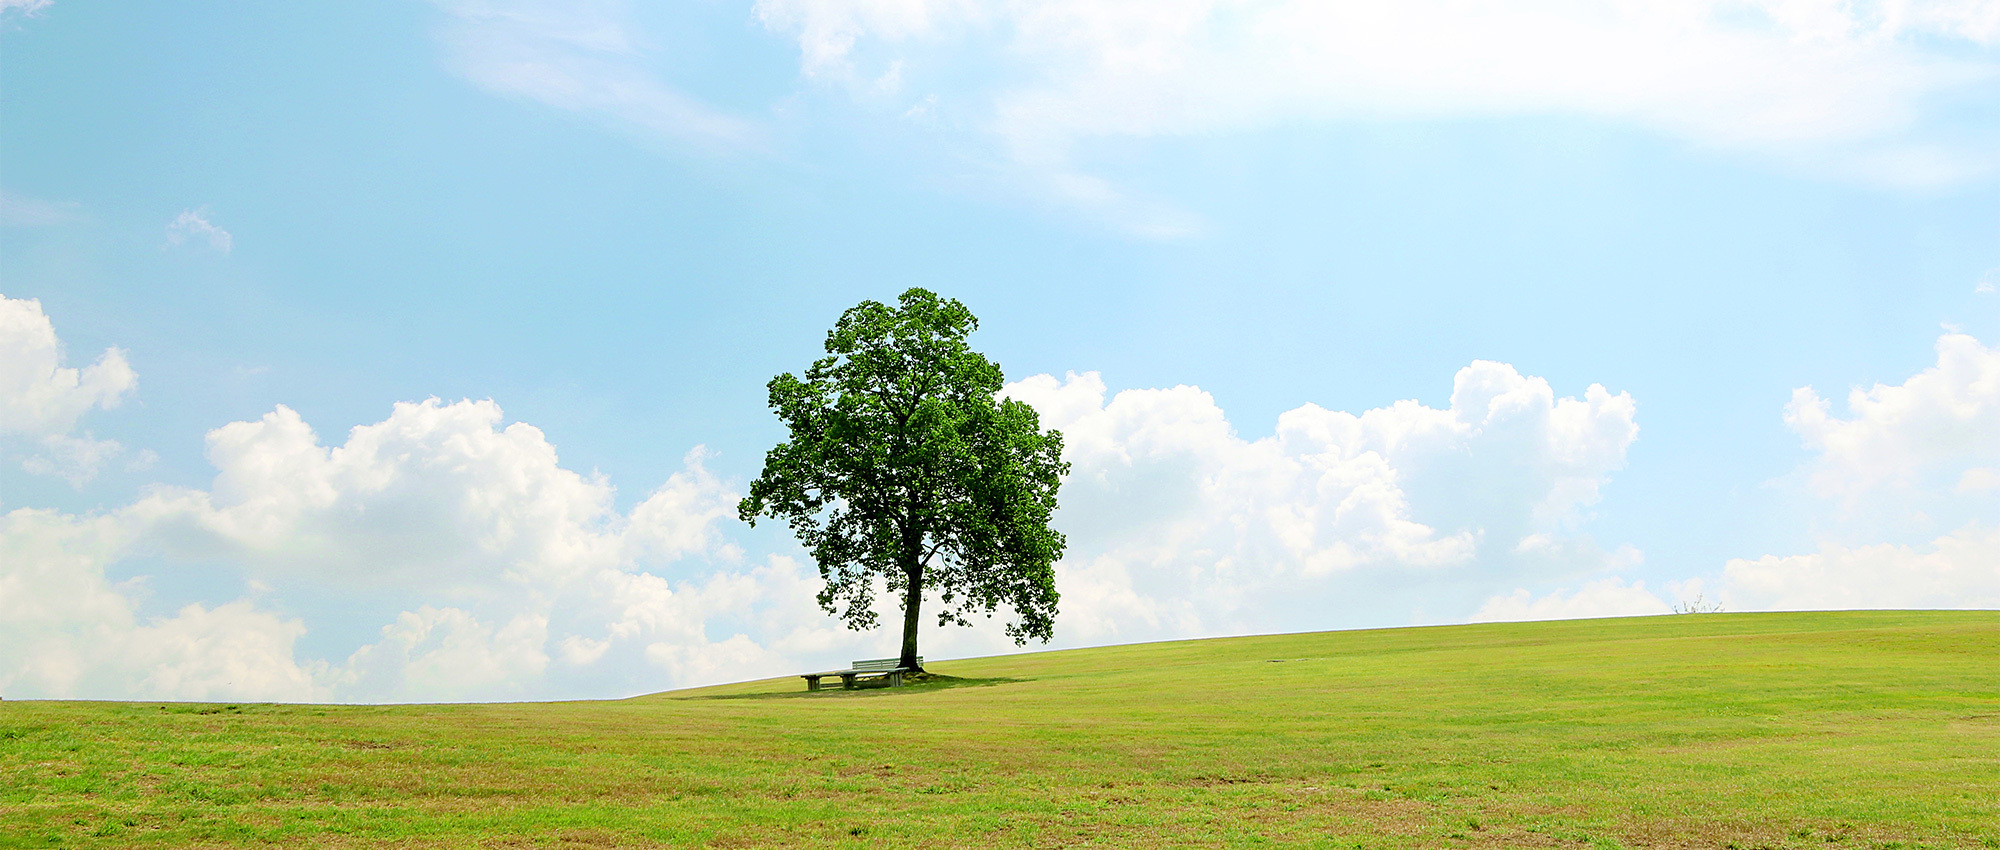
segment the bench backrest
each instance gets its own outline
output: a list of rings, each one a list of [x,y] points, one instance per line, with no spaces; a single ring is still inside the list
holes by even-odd
[[[859,660],[852,662],[852,669],[859,671],[885,671],[897,669],[900,665],[900,658],[889,658],[887,659]],[[918,664],[922,665],[922,657],[920,656],[916,659]]]

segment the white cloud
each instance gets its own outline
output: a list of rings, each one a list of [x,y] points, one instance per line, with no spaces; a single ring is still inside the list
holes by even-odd
[[[233,249],[233,237],[229,232],[215,225],[208,219],[209,213],[206,207],[181,211],[166,227],[168,244],[178,246],[190,240],[206,242],[213,249],[226,254]]]
[[[897,43],[938,36],[942,31],[959,31],[969,24],[984,24],[990,17],[988,5],[966,0],[862,0],[823,2],[808,0],[759,0],[754,12],[767,28],[795,33],[801,50],[804,72],[817,76],[854,74],[851,59],[857,43],[862,38]]]
[[[732,508],[737,496],[704,468],[705,449],[688,452],[684,467],[625,515],[616,511],[609,483],[564,469],[543,432],[525,423],[508,423],[492,401],[430,401],[396,405],[386,420],[353,428],[344,444],[328,447],[295,411],[281,406],[256,421],[230,423],[209,434],[209,457],[218,472],[209,490],[160,487],[127,507],[94,518],[18,510],[0,530],[0,602],[59,597],[66,604],[5,611],[10,629],[0,630],[0,659],[0,683],[12,695],[137,695],[290,699],[495,699],[544,693],[554,663],[598,670],[580,686],[634,690],[703,683],[701,677],[770,667],[786,655],[755,643],[755,633],[819,654],[851,646],[861,635],[806,646],[799,641],[801,619],[824,625],[811,600],[818,586],[786,558],[739,571],[740,551],[713,528]],[[308,625],[241,601],[150,620],[139,617],[145,584],[113,585],[106,568],[140,556],[172,563],[228,563],[252,588],[343,589],[380,602],[404,598],[414,603],[344,661],[296,660],[291,649]],[[712,568],[695,580],[674,580],[641,570],[693,559]],[[719,623],[734,637],[710,640]]]
[[[1017,135],[1139,135],[1243,128],[1292,117],[1335,115],[1444,115],[1571,112],[1621,118],[1724,144],[1784,143],[1873,135],[1906,127],[1925,96],[1976,85],[1994,74],[1991,55],[1955,62],[1948,51],[1925,49],[1940,39],[1979,49],[2000,45],[2000,3],[1951,0],[1884,5],[1784,0],[1741,2],[1531,2],[1510,4],[1311,2],[1230,3],[1221,0],[976,3],[952,0],[759,0],[758,15],[769,27],[796,34],[808,74],[849,74],[857,63],[897,61],[906,68],[923,42],[984,34],[1031,69],[1032,84],[1003,90],[997,104],[1002,131]],[[923,54],[927,59],[961,58],[962,51]]]
[[[757,15],[767,28],[795,37],[807,76],[842,83],[864,100],[881,100],[874,82],[890,74],[929,111],[992,135],[1005,159],[1079,204],[1113,207],[1134,203],[1077,164],[1079,144],[1089,140],[1246,132],[1302,122],[1562,115],[1609,119],[1710,146],[1758,152],[1776,160],[1898,185],[1948,183],[1990,175],[1999,149],[1977,99],[2000,74],[2000,1],[1970,0],[1848,3],[1841,0],[1537,0],[1506,3],[1183,0],[757,0]]]
[[[649,645],[646,650],[646,659],[669,670],[676,679],[682,681],[722,681],[758,679],[796,671],[795,663],[741,633],[719,642],[694,645],[661,642]]]
[[[664,81],[649,64],[642,42],[631,33],[624,4],[610,0],[555,2],[548,0],[437,0],[436,5],[452,18],[442,35],[451,69],[480,88],[612,122],[644,137],[713,152],[730,152],[761,148],[760,135],[749,122],[725,113],[686,94]]]
[[[296,412],[281,405],[258,421],[230,423],[208,434],[208,457],[219,471],[209,491],[166,488],[133,505],[180,548],[225,556],[259,572],[299,575],[335,584],[443,588],[510,577],[524,581],[559,583],[620,562],[612,487],[559,466],[554,448],[539,430],[523,422],[501,426],[502,412],[492,401],[430,401],[397,404],[385,421],[353,428],[344,445],[327,448]]]
[[[729,561],[741,553],[715,531],[715,522],[733,515],[735,493],[705,469],[706,450],[697,446],[668,481],[623,516],[612,505],[617,491],[601,477],[587,478],[560,465],[555,447],[541,430],[523,422],[504,424],[504,412],[491,400],[447,403],[435,399],[394,405],[388,419],[352,428],[344,444],[328,447],[294,410],[281,405],[257,421],[232,422],[208,434],[208,459],[219,470],[209,490],[160,488],[127,510],[147,521],[155,536],[177,551],[225,557],[260,574],[297,576],[336,585],[444,590],[499,581],[549,590],[587,581],[627,563],[665,563],[695,555]]]
[[[571,634],[558,643],[563,661],[568,664],[576,666],[586,666],[594,663],[601,659],[611,646],[610,641],[593,639]]]
[[[834,652],[881,641],[888,628],[866,635],[842,630],[821,612],[814,601],[820,585],[816,577],[808,577],[791,558],[775,557],[748,571],[721,570],[698,579],[675,583],[651,574],[608,571],[598,577],[593,598],[598,621],[604,622],[602,639],[580,636],[573,645],[577,663],[592,663],[610,646],[644,644],[643,660],[666,670],[674,682],[726,681],[780,674],[808,659],[823,658]],[[733,626],[731,636],[715,641],[710,632],[724,623]],[[900,627],[899,618],[886,619]]]
[[[229,423],[208,433],[208,457],[218,473],[209,488],[156,487],[126,507],[88,517],[24,509],[0,517],[0,687],[7,695],[302,699],[502,698],[535,693],[557,657],[573,668],[620,656],[622,666],[601,667],[600,687],[656,688],[779,655],[746,647],[750,637],[710,640],[709,633],[764,634],[807,653],[836,651],[854,640],[802,641],[800,622],[825,625],[811,604],[817,583],[785,558],[741,570],[742,552],[714,527],[734,512],[735,492],[705,469],[706,449],[689,451],[682,468],[625,514],[617,511],[609,482],[564,468],[544,432],[526,423],[509,423],[493,401],[428,401],[395,405],[386,419],[351,429],[343,443],[328,447],[296,412],[281,405],[257,420]],[[70,433],[86,410],[114,405],[133,384],[132,371],[115,348],[88,369],[63,368],[53,328],[37,302],[0,298],[0,426],[48,450],[27,459],[30,469],[85,480],[117,445]],[[256,598],[338,590],[385,604],[409,604],[373,641],[339,662],[295,659],[293,648],[309,624],[245,599],[146,617],[147,581],[111,582],[109,568],[142,560],[159,568],[216,569],[237,574]],[[693,560],[709,566],[697,579],[677,581],[644,571]],[[668,670],[643,675],[649,657]]]
[[[705,469],[703,448],[687,453],[684,468],[623,516],[614,508],[610,483],[563,468],[545,434],[527,423],[503,424],[503,412],[492,401],[398,403],[385,421],[353,428],[344,444],[326,447],[296,412],[281,406],[258,421],[231,423],[209,434],[209,456],[219,472],[210,490],[161,489],[128,509],[162,550],[190,557],[220,557],[257,575],[474,603],[473,609],[431,604],[403,613],[379,642],[356,653],[334,674],[337,693],[405,698],[493,698],[518,695],[548,667],[552,618],[574,632],[555,636],[553,649],[565,664],[587,666],[622,646],[656,655],[667,645],[698,654],[708,645],[707,622],[747,615],[768,598],[749,574],[719,571],[698,582],[676,582],[634,568],[695,557],[720,566],[742,556],[713,526],[733,513],[735,493]],[[700,664],[678,664],[673,675],[695,675]]]
[[[74,518],[48,511],[23,508],[0,516],[0,634],[4,634],[9,651],[0,656],[16,661],[16,670],[0,671],[0,686],[14,694],[14,684],[24,675],[40,681],[68,684],[80,676],[67,658],[91,642],[71,633],[87,626],[128,627],[133,619],[127,599],[104,582],[103,565],[129,541],[130,528],[107,517]],[[52,652],[49,643],[61,647]]]
[[[529,694],[550,660],[546,652],[548,616],[524,612],[497,628],[482,623],[471,613],[454,607],[436,608],[428,605],[400,614],[394,622],[382,629],[382,640],[355,651],[337,677],[344,689],[360,693],[391,694],[402,700],[488,699]]]
[[[1900,384],[1855,388],[1847,399],[1848,418],[1834,416],[1831,404],[1808,387],[1796,390],[1784,419],[1816,455],[1803,469],[1809,489],[1835,507],[1815,553],[1729,560],[1718,594],[1733,609],[1777,608],[2000,607],[2000,530],[1992,524],[2000,505],[2000,353],[1964,334],[1946,333],[1936,342],[1937,362]],[[1916,543],[1901,540],[1940,527],[1954,529]]]
[[[1875,490],[1905,490],[1943,481],[1956,482],[1969,468],[2000,463],[2000,382],[2000,349],[1986,347],[1971,336],[1950,332],[1936,341],[1937,363],[1900,384],[1853,389],[1846,400],[1850,418],[1834,417],[1830,403],[1809,387],[1797,389],[1785,411],[1785,421],[1818,455],[1808,469],[1812,485],[1824,496],[1852,500]]]
[[[2000,526],[1976,523],[1922,545],[1878,544],[1852,547],[1828,543],[1812,554],[1730,560],[1726,566],[1722,599],[1733,609],[2000,608]]]
[[[293,643],[307,631],[303,622],[256,609],[253,603],[239,600],[209,610],[198,604],[185,606],[174,616],[138,628],[130,634],[125,664],[144,674],[135,689],[138,694],[167,698],[202,700],[243,699],[303,701],[324,698],[328,690],[314,680],[324,665],[300,666],[294,659]]]
[[[1993,294],[1996,290],[1996,285],[2000,285],[2000,267],[1987,272],[1975,286],[1975,294]]]
[[[72,517],[45,510],[19,509],[0,517],[0,660],[0,689],[8,696],[60,696],[110,698],[237,699],[311,700],[324,698],[329,691],[315,682],[315,669],[293,661],[293,643],[305,631],[302,624],[238,601],[211,608],[189,604],[170,617],[146,619],[138,615],[132,589],[108,583],[104,568],[126,550],[139,530],[125,518],[113,516]]]
[[[14,438],[34,447],[21,463],[29,473],[62,477],[78,487],[93,478],[101,466],[123,452],[118,442],[72,435],[81,417],[91,410],[115,408],[136,385],[136,376],[119,348],[106,349],[92,365],[81,368],[65,367],[63,347],[37,299],[13,299],[0,295],[0,440]]]
[[[1510,594],[1490,597],[1471,618],[1472,622],[1524,621],[1631,616],[1671,613],[1670,605],[1645,588],[1644,582],[1625,583],[1622,579],[1614,577],[1587,583],[1573,592],[1558,590],[1537,598],[1525,589],[1517,589]]]
[[[52,435],[42,438],[39,452],[26,457],[22,463],[22,468],[33,474],[61,478],[78,488],[93,479],[103,466],[123,453],[123,446],[114,440],[98,440],[86,433],[82,436]]]
[[[1359,587],[1476,586],[1491,582],[1479,575],[1502,564],[1566,571],[1614,568],[1637,554],[1607,555],[1583,539],[1565,536],[1624,457],[1637,432],[1633,399],[1592,385],[1581,398],[1557,398],[1545,380],[1523,376],[1505,364],[1481,361],[1457,373],[1450,407],[1439,411],[1408,400],[1357,415],[1308,405],[1281,415],[1273,437],[1242,440],[1209,395],[1193,387],[1123,391],[1108,401],[1099,375],[1037,376],[1008,386],[1007,393],[1039,408],[1045,425],[1063,430],[1071,468],[1056,525],[1069,531],[1071,547],[1058,572],[1064,611],[1058,630],[1082,642],[1332,626],[1327,606],[1348,605]]]
[[[710,553],[731,560],[741,555],[735,546],[722,538],[717,530],[716,522],[735,516],[735,495],[726,484],[709,473],[704,465],[710,454],[704,447],[697,447],[683,457],[683,470],[670,476],[667,482],[632,510],[624,537],[626,558],[667,561],[695,554]]]
[[[91,365],[80,369],[63,366],[63,348],[39,301],[32,299],[16,299],[0,296],[0,435],[54,436],[69,433],[83,414],[91,410],[115,408],[136,384],[136,377],[121,349],[109,348]]]

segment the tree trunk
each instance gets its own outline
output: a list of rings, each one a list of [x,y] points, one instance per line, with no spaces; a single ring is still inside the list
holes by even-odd
[[[905,624],[899,666],[911,670],[921,670],[921,665],[918,661],[917,637],[923,589],[923,565],[917,564],[906,567],[907,590],[904,602]]]

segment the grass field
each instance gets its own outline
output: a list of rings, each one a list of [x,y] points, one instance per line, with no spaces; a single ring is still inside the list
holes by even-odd
[[[2000,612],[1859,612],[1685,616],[1324,633],[1165,643],[933,663],[941,680],[917,687],[806,694],[795,677],[604,702],[417,706],[341,706],[0,702],[0,846],[482,846],[809,845],[870,847],[1237,846],[1412,847],[2000,847]]]

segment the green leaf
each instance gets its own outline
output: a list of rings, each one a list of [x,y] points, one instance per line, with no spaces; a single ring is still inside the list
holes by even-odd
[[[905,664],[914,660],[916,627],[925,592],[939,598],[938,622],[970,625],[973,615],[993,616],[1004,607],[1011,616],[1005,632],[1019,644],[1051,638],[1058,599],[1052,566],[1064,553],[1065,538],[1049,525],[1066,465],[1059,431],[1043,431],[1032,406],[996,397],[1005,382],[1000,367],[966,345],[978,321],[962,303],[914,287],[902,295],[896,308],[868,300],[846,311],[828,334],[823,357],[799,375],[781,374],[768,383],[769,404],[788,428],[790,438],[768,451],[764,468],[739,506],[740,518],[753,524],[760,517],[783,519],[812,554],[826,583],[817,601],[855,630],[873,629],[876,579],[903,598]]]

